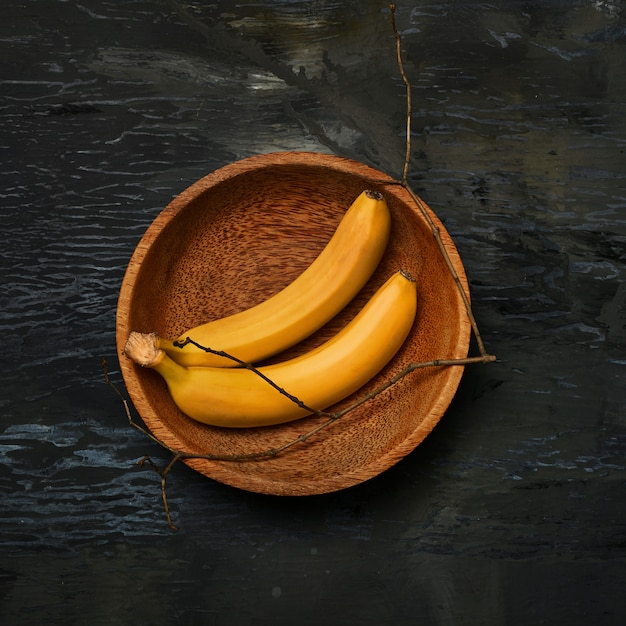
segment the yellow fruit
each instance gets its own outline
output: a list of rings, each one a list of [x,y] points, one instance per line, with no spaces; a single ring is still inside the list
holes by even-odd
[[[157,338],[157,345],[179,364],[187,366],[209,366],[232,367],[238,365],[235,361],[203,351],[190,343],[181,348],[175,345],[176,341],[183,342],[187,337],[203,346],[230,354],[244,361],[253,363],[276,354],[306,338],[325,324],[346,306],[367,282],[380,262],[387,245],[391,224],[390,212],[384,197],[379,192],[363,191],[346,212],[331,239],[317,258],[303,273],[284,289],[267,300],[247,310],[193,328],[176,339]]]
[[[178,364],[155,345],[154,336],[131,332],[124,354],[139,364],[156,370],[165,380],[174,401],[181,411],[193,419],[210,425],[237,428],[279,424],[300,418],[311,413],[311,409],[322,410],[349,396],[365,384],[389,362],[404,342],[413,324],[416,312],[416,282],[400,270],[392,275],[355,317],[331,339],[309,352],[287,361],[262,367],[258,371],[282,389],[300,400],[307,408],[298,406],[256,373],[246,368],[185,367]]]

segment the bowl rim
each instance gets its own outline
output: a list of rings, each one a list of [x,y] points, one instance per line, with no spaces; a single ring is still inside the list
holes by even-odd
[[[130,304],[141,266],[153,243],[169,222],[193,200],[228,179],[265,168],[286,165],[326,167],[343,174],[355,176],[389,186],[389,191],[413,207],[416,214],[425,222],[424,211],[438,232],[443,245],[468,299],[470,295],[465,269],[453,240],[439,218],[420,197],[420,208],[398,180],[366,164],[347,158],[321,152],[301,151],[279,151],[250,156],[228,164],[196,180],[172,199],[147,228],[132,254],[123,277],[118,298],[116,314],[116,337],[117,355],[127,392],[137,412],[151,433],[161,423],[158,415],[142,414],[142,409],[150,405],[128,359],[124,357],[123,350],[129,331]],[[243,490],[273,495],[316,495],[345,489],[373,478],[394,465],[411,452],[428,436],[446,411],[455,394],[465,369],[462,364],[447,368],[447,378],[436,401],[417,427],[408,436],[364,467],[336,475],[314,480],[312,484],[305,487],[287,482],[271,481],[235,470],[236,463],[214,461],[198,457],[181,458],[185,464],[207,477]],[[471,326],[465,305],[455,310],[459,331],[454,355],[445,358],[464,358],[468,355],[471,336]],[[164,436],[160,433],[159,439],[172,449],[178,450],[175,434]]]

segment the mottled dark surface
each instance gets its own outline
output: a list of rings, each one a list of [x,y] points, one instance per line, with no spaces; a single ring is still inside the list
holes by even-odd
[[[468,368],[453,405],[435,431],[414,453],[380,477],[343,493],[300,499],[262,497],[211,482],[180,464],[169,477],[169,493],[177,534],[164,521],[157,474],[135,464],[146,453],[165,464],[169,456],[128,424],[119,400],[103,380],[100,363],[104,356],[119,384],[114,341],[116,298],[126,264],[143,231],[172,197],[201,176],[236,159],[273,150],[309,149],[349,156],[399,176],[404,154],[404,89],[395,64],[395,46],[385,2],[328,0],[233,2],[4,0],[0,28],[0,216],[2,232],[0,329],[4,340],[0,432],[0,621],[4,624],[253,624],[622,625],[626,619],[625,403],[626,373],[626,6],[618,0],[398,3],[397,18],[414,99],[412,185],[445,222],[467,267],[479,327],[498,363]]]

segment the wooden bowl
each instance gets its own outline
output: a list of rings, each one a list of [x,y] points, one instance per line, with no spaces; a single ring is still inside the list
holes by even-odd
[[[328,155],[303,152],[289,152],[258,155],[230,164],[197,181],[172,201],[150,225],[133,254],[122,282],[117,311],[116,341],[123,378],[133,404],[151,433],[172,448],[200,455],[246,454],[274,449],[314,429],[324,419],[314,416],[279,426],[245,429],[228,429],[203,425],[185,416],[175,407],[159,374],[136,365],[122,354],[129,331],[154,332],[173,338],[198,324],[253,306],[286,286],[314,260],[334,231],[347,207],[363,189],[377,189],[385,195],[393,216],[390,243],[378,269],[364,289],[340,315],[306,341],[287,352],[289,357],[324,340],[344,324],[393,271],[404,268],[418,280],[418,310],[415,325],[397,356],[364,389],[330,410],[341,408],[386,381],[411,363],[468,356],[471,328],[463,301],[430,227],[408,192],[385,174],[360,163]],[[243,461],[220,461],[190,458],[184,462],[207,477],[245,490],[276,495],[312,495],[348,488],[378,475],[408,454],[428,435],[445,412],[459,385],[463,366],[419,368],[352,412],[273,458]],[[469,294],[464,268],[450,236],[436,216],[426,207],[465,290]]]

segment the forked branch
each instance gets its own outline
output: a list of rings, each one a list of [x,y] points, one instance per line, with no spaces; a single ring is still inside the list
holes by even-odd
[[[451,359],[445,358],[419,363],[411,363],[380,386],[359,398],[352,404],[335,413],[317,410],[306,406],[301,400],[280,387],[252,365],[222,351],[216,351],[207,346],[202,346],[189,338],[179,343],[178,348],[190,343],[201,349],[233,360],[260,376],[269,384],[301,407],[318,416],[326,419],[307,432],[277,447],[247,454],[233,454],[213,453],[201,454],[175,449],[166,444],[133,419],[129,403],[111,380],[104,358],[102,363],[105,379],[122,401],[129,424],[140,431],[169,452],[173,456],[164,468],[159,467],[149,456],[144,456],[138,463],[143,467],[147,462],[161,478],[161,493],[168,525],[173,531],[178,529],[172,522],[167,498],[166,487],[167,476],[178,461],[193,458],[229,462],[253,461],[276,457],[291,448],[306,441],[322,430],[365,403],[369,401],[416,370],[431,367],[463,366],[472,364],[492,362],[496,360],[495,356],[487,353],[476,323],[467,294],[442,240],[440,231],[423,202],[410,187],[407,180],[411,153],[411,117],[412,113],[411,84],[406,74],[402,58],[401,37],[396,25],[395,16],[395,4],[390,4],[391,21],[396,43],[397,62],[399,71],[406,88],[406,149],[404,166],[401,180],[379,180],[380,183],[401,185],[410,195],[418,209],[428,224],[437,243],[440,251],[460,293],[480,352],[480,356]]]

